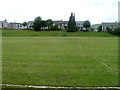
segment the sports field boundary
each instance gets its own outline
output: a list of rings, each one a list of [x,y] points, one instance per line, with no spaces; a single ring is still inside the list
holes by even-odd
[[[43,89],[41,88],[52,89],[89,89],[87,90],[91,89],[95,90],[93,89],[99,89],[97,90],[102,89],[100,90],[107,89],[120,89],[120,87],[69,87],[55,86],[42,86],[28,85],[24,85],[10,84],[2,84],[2,86],[4,86],[8,87],[6,86],[11,87],[15,87],[28,88],[39,88]],[[1,85],[0,84],[0,86],[1,86]]]

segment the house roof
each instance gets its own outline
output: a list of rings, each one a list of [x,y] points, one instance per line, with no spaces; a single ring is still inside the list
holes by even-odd
[[[22,24],[20,23],[12,22],[9,24]]]
[[[57,20],[52,22],[55,24],[67,24],[69,22],[67,21]],[[83,24],[85,22],[83,21],[76,21],[77,24]],[[34,21],[28,21],[28,23],[34,23]]]
[[[34,21],[28,21],[28,23],[34,23]]]
[[[69,22],[67,21],[62,21],[62,23],[67,24]]]
[[[102,22],[102,25],[105,26],[112,26],[110,25],[115,26],[118,24],[115,22]]]
[[[67,24],[69,22],[67,21],[57,20],[59,21],[53,21],[53,23],[58,24]]]
[[[82,24],[86,21],[76,21],[76,24]]]
[[[61,24],[62,21],[53,21],[53,23],[57,24]]]

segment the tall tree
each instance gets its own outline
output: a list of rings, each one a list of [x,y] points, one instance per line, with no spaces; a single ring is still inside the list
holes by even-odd
[[[53,21],[51,19],[47,19],[49,20],[46,20],[46,26],[48,27],[48,31],[53,25]]]
[[[86,30],[91,27],[91,25],[90,21],[86,20],[83,24],[83,25],[86,29]]]
[[[72,12],[68,22],[68,27],[67,32],[73,32],[77,31],[76,23],[75,18],[75,13],[74,16]]]
[[[39,16],[35,18],[33,25],[35,31],[40,31],[41,29],[41,20],[42,22],[41,16],[40,18]]]

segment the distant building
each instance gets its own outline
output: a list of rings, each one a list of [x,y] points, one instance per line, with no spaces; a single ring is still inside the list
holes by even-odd
[[[16,30],[24,29],[23,25],[20,23],[12,22],[8,24],[8,29],[18,29]]]
[[[64,21],[61,20],[57,21],[53,21],[53,25],[58,25],[59,28],[63,30],[67,28],[68,26],[68,21]],[[84,21],[76,21],[76,26],[80,28],[79,30],[82,30]]]
[[[33,29],[33,25],[34,21],[28,21],[28,29]]]
[[[7,20],[3,20],[5,21],[0,21],[0,29],[23,29],[27,28],[23,26],[22,23],[18,23],[14,22],[8,23]]]
[[[79,27],[79,31],[83,30],[84,26],[83,27],[84,21],[76,21],[76,26]]]
[[[56,25],[58,25],[58,28],[63,30],[67,28],[68,24],[68,21],[65,21],[59,20],[57,21],[53,21],[53,26]]]
[[[118,23],[116,22],[103,22],[102,25],[102,30],[103,32],[107,32],[107,27],[109,27],[111,29],[115,29],[113,28],[117,27]]]
[[[8,20],[3,20],[5,21],[0,21],[0,29],[7,29],[8,28],[8,24],[10,24],[6,21]]]

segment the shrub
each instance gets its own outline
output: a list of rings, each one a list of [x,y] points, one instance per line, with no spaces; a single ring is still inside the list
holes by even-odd
[[[115,27],[114,29],[110,29],[109,32],[110,33],[116,35],[120,35],[120,27]]]
[[[75,26],[76,27],[68,28],[65,30],[68,32],[77,32],[79,29],[79,27]]]
[[[111,33],[110,32],[113,30],[111,28],[107,27],[106,28],[107,32]]]
[[[58,25],[54,25],[56,26],[52,26],[51,29],[51,30],[56,31],[60,30],[58,27]]]

